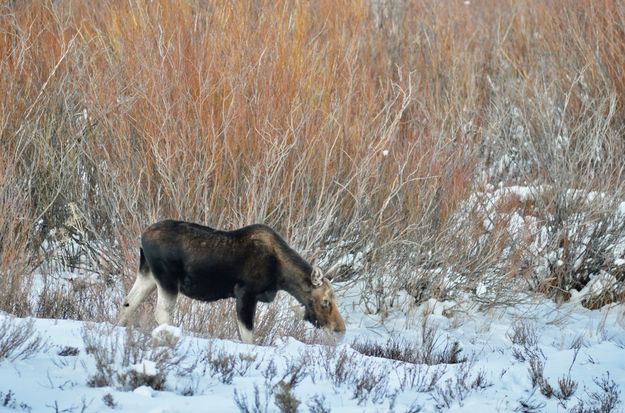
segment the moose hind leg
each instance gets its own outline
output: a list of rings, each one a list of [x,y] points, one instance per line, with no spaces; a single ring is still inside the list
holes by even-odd
[[[254,340],[253,330],[254,318],[257,301],[256,297],[244,294],[237,298],[236,311],[237,309],[237,324],[240,338],[242,342],[249,344],[253,344]]]
[[[171,324],[173,313],[177,299],[177,293],[170,292],[158,285],[158,293],[157,302],[155,310],[155,316],[156,320],[159,325],[167,324]]]
[[[156,282],[151,273],[145,274],[141,272],[138,272],[137,277],[133,286],[123,302],[119,321],[119,325],[124,326],[128,325],[130,319],[135,312],[137,308],[146,297],[153,291],[156,286]]]

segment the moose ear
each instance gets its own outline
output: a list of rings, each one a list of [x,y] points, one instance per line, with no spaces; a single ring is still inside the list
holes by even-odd
[[[321,269],[319,267],[315,266],[314,265],[311,275],[311,282],[314,287],[320,287],[322,284],[323,277],[323,273]]]

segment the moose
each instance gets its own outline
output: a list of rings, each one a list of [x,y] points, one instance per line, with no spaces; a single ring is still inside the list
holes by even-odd
[[[315,326],[336,333],[345,333],[345,323],[338,310],[332,286],[319,267],[311,265],[296,252],[269,226],[257,224],[230,231],[223,231],[184,221],[165,220],[149,226],[141,235],[140,264],[134,285],[123,302],[119,324],[126,326],[139,305],[153,290],[157,288],[156,321],[160,324],[170,324],[178,293],[193,299],[209,302],[227,298],[235,298],[239,338],[246,343],[253,343],[254,316],[258,302],[273,302],[278,290],[284,290],[295,298],[305,309],[304,319]]]

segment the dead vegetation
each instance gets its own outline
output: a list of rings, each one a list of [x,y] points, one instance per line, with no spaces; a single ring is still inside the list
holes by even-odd
[[[0,325],[0,361],[7,360],[11,361],[22,360],[32,357],[48,348],[47,340],[36,330],[33,319],[27,320],[18,319],[10,316],[4,317]]]
[[[621,31],[625,7],[620,1],[597,5],[590,0],[533,4],[508,0],[459,3],[429,1],[361,2],[233,2],[173,1],[98,2],[48,1],[5,2],[0,8],[0,215],[0,279],[6,287],[0,294],[0,308],[15,314],[111,320],[113,310],[90,296],[105,294],[119,300],[137,265],[137,236],[146,225],[164,217],[182,218],[228,229],[259,221],[274,226],[306,256],[328,264],[346,256],[337,278],[364,281],[362,300],[367,311],[384,315],[390,308],[388,297],[403,288],[419,302],[430,297],[445,299],[464,290],[486,305],[513,303],[516,292],[530,289],[558,300],[569,300],[571,289],[584,289],[595,277],[609,275],[582,303],[592,309],[625,298],[623,261],[623,159],[625,34]],[[88,286],[60,279],[66,271],[94,277]],[[39,297],[29,300],[35,272],[43,278]],[[528,187],[529,196],[506,196],[505,188]],[[78,302],[65,302],[58,297],[77,297]]]
[[[149,332],[144,330],[129,328],[122,332],[114,327],[104,324],[85,325],[82,334],[86,354],[91,356],[94,362],[94,367],[89,373],[87,385],[91,387],[112,387],[125,390],[132,390],[141,386],[149,386],[155,390],[165,390],[167,382],[167,378],[170,373],[181,376],[193,369],[197,364],[201,356],[190,349],[182,351],[177,341],[164,342],[153,338]]]

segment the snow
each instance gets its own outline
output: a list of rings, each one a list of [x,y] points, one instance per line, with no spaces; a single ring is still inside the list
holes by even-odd
[[[169,325],[164,324],[154,329],[151,333],[153,340],[159,345],[169,345],[177,343],[183,336],[183,332],[181,328]]]
[[[158,370],[156,363],[150,360],[144,360],[139,363],[134,364],[130,366],[130,370],[132,370],[138,373],[154,376],[157,374]],[[140,386],[143,387],[145,386]]]
[[[621,389],[625,389],[625,305],[614,305],[591,311],[574,302],[558,306],[549,301],[481,311],[478,306],[431,299],[409,312],[396,310],[382,321],[346,303],[341,307],[349,324],[345,339],[334,345],[306,344],[285,336],[273,346],[246,345],[236,341],[201,337],[172,326],[160,326],[152,332],[151,339],[167,334],[179,340],[164,345],[156,340],[136,359],[123,366],[125,329],[105,323],[90,323],[67,320],[33,319],[34,330],[48,342],[47,346],[26,359],[0,360],[0,390],[5,396],[10,389],[17,404],[24,403],[34,412],[57,410],[111,411],[104,400],[109,393],[116,412],[171,412],[238,411],[235,396],[253,406],[257,388],[260,400],[271,412],[279,411],[274,401],[280,380],[288,381],[293,374],[293,365],[303,364],[305,374],[291,392],[301,402],[299,411],[306,411],[316,399],[334,412],[406,411],[419,405],[423,412],[504,412],[519,409],[522,402],[544,407],[536,411],[568,411],[583,399],[587,406],[591,401],[589,394],[600,390],[596,382],[607,375]],[[434,350],[439,351],[457,341],[462,363],[429,366],[364,355],[354,349],[354,342],[384,344],[390,340],[414,344],[421,349],[425,340],[423,330],[434,331]],[[106,347],[114,343],[119,344],[110,364],[115,372],[133,371],[154,376],[164,371],[166,376],[164,390],[156,390],[146,385],[129,390],[118,383],[105,387],[89,387],[87,383],[97,370],[93,349],[86,349],[86,336]],[[532,385],[528,360],[520,360],[518,356],[533,350],[544,364],[544,378],[556,390],[560,379],[569,377],[578,383],[576,394],[568,400],[546,397]],[[169,349],[177,356],[185,359],[164,369],[157,360],[163,349]],[[529,344],[513,344],[512,338],[518,325],[530,332]],[[376,377],[383,383],[369,393],[356,385],[365,386],[367,377]],[[231,378],[221,366],[220,360],[230,360],[235,368]],[[61,356],[60,349],[76,347],[78,354]],[[340,364],[345,363],[347,380],[340,381]],[[2,313],[0,321],[25,322]],[[441,376],[432,389],[424,385],[437,375]],[[421,385],[406,385],[407,376],[421,381]],[[473,384],[480,377],[483,384]]]
[[[142,385],[133,390],[133,394],[139,395],[140,396],[149,398],[153,397],[154,393],[153,389],[151,387],[144,385]]]

